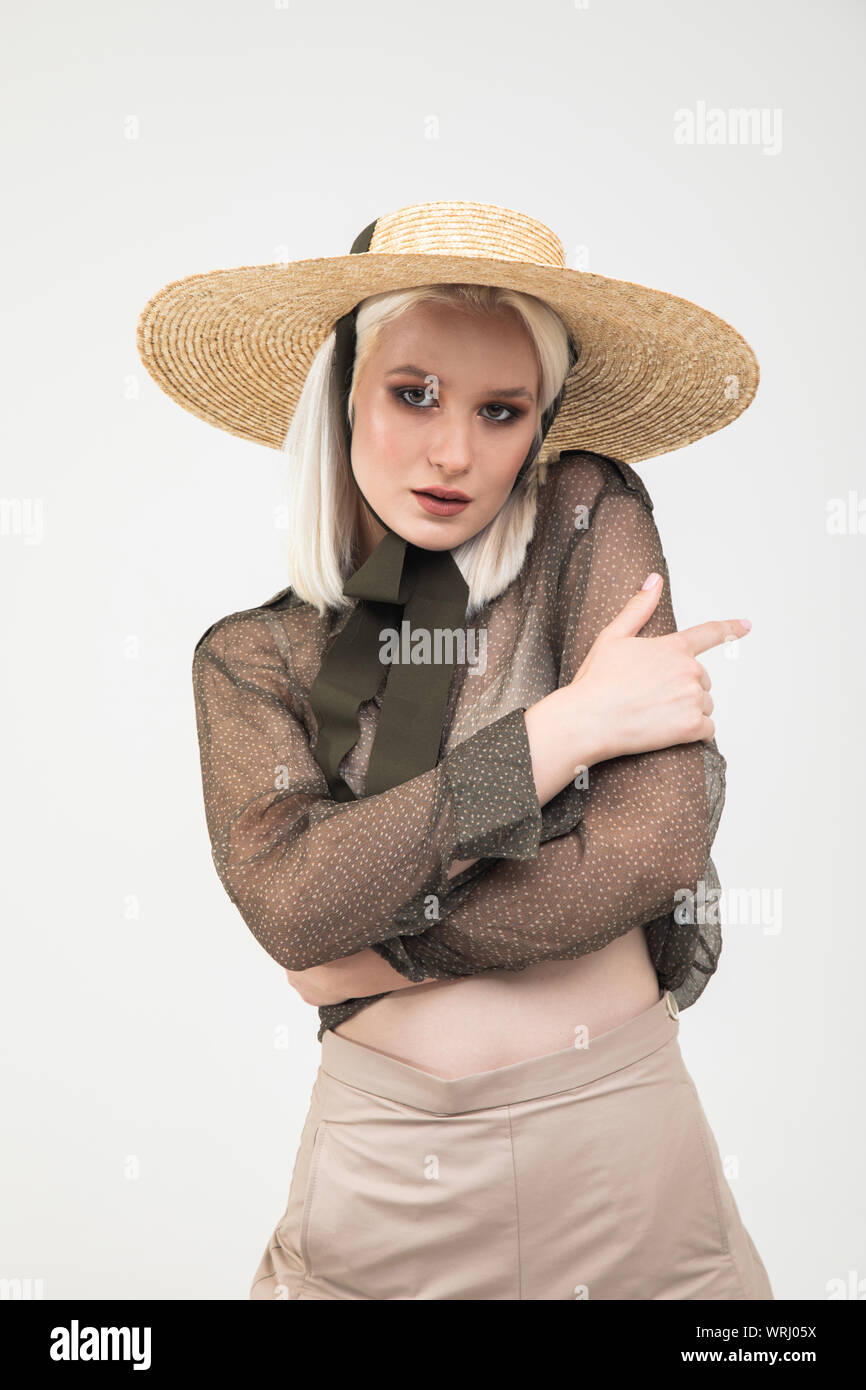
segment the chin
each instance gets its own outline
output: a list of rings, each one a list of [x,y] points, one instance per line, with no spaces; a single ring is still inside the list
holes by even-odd
[[[465,526],[460,528],[443,526],[440,520],[431,519],[431,524],[427,526],[413,526],[411,536],[407,532],[407,537],[411,542],[428,549],[452,549],[463,543],[477,533],[475,529],[471,529]]]

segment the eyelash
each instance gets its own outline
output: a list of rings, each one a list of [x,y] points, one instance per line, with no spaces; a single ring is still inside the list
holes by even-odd
[[[506,420],[502,418],[493,420],[485,418],[487,422],[499,425],[508,425],[514,423],[521,418],[524,412],[508,406],[503,403],[494,401],[486,403],[512,412]],[[393,394],[398,400],[409,408],[416,410],[430,408],[422,406],[420,402],[411,402],[405,399],[405,393],[412,391],[424,392],[425,387],[393,388]]]

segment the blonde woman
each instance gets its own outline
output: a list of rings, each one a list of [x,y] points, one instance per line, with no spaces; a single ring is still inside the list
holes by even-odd
[[[710,854],[725,791],[704,652],[749,630],[745,619],[710,620],[679,633],[650,495],[629,462],[677,447],[730,422],[753,397],[758,371],[748,344],[713,314],[663,293],[566,269],[559,239],[534,219],[489,205],[449,203],[403,209],[369,224],[347,257],[219,272],[171,284],[141,315],[139,350],[160,386],[212,424],[285,450],[292,490],[288,585],[265,604],[220,618],[198,639],[193,669],[206,816],[218,875],[251,931],[318,1016],[322,1052],[284,1214],[270,1237],[249,1291],[253,1299],[772,1299],[769,1281],[722,1170],[718,1148],[678,1046],[679,1010],[697,1000],[719,959],[718,881]]]

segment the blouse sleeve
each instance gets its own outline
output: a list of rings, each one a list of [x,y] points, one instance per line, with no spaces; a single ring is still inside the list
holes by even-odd
[[[723,802],[725,762],[712,739],[611,759],[589,768],[586,787],[570,784],[543,807],[539,854],[525,862],[482,863],[465,872],[438,904],[438,919],[426,932],[375,945],[376,951],[409,978],[454,978],[494,969],[519,970],[543,960],[573,958],[596,950],[638,925],[646,925],[648,944],[663,986],[675,990],[696,969],[705,976],[715,968],[718,943],[694,909],[699,885],[719,886],[709,854]],[[552,634],[560,655],[558,686],[571,682],[601,628],[612,620],[653,569],[666,581],[658,605],[639,635],[650,637],[676,631],[666,562],[651,511],[638,494],[624,489],[603,493],[593,510],[590,526],[572,537],[562,563]],[[685,1003],[700,993],[701,981],[682,994]]]
[[[437,900],[447,894],[451,861],[482,855],[486,861],[530,859],[538,853],[542,823],[522,707],[513,710],[457,745],[432,769],[389,790],[353,801],[335,802],[312,752],[307,731],[292,704],[291,679],[271,625],[280,619],[259,609],[220,619],[197,642],[192,671],[205,812],[214,865],[227,894],[260,944],[280,965],[298,972],[360,951],[374,942],[428,928],[429,917],[406,914],[407,905],[430,894]]]

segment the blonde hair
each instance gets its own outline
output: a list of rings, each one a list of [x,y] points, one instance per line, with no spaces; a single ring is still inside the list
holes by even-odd
[[[332,331],[314,357],[282,448],[289,465],[289,522],[288,581],[295,593],[325,615],[327,608],[342,609],[356,602],[341,593],[344,583],[356,567],[358,493],[346,457],[334,362],[336,333]],[[534,442],[538,444],[542,414],[560,391],[571,364],[568,332],[553,308],[530,294],[494,286],[444,283],[376,294],[362,301],[356,315],[356,351],[349,402],[349,420],[354,420],[355,383],[385,324],[417,303],[440,299],[457,305],[467,312],[495,316],[509,309],[519,315],[534,345],[539,367],[540,385]],[[470,618],[514,581],[521,568],[535,522],[538,486],[544,477],[542,455],[537,456],[499,511],[481,531],[453,549],[453,556],[469,587],[466,617]]]

